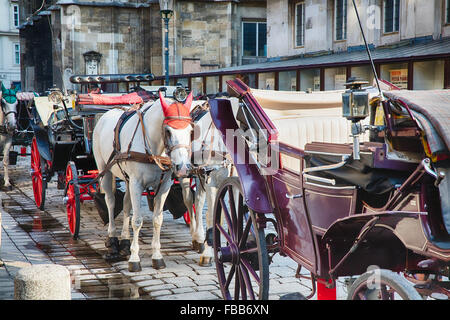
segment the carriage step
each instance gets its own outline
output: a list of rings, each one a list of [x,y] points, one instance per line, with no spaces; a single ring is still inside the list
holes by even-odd
[[[298,292],[293,292],[295,293],[284,294],[286,295],[281,296],[279,300],[307,300],[305,296]]]

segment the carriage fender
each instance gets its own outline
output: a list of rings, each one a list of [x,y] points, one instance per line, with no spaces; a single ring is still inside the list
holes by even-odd
[[[35,124],[30,121],[34,132],[34,136],[35,136],[38,149],[38,150],[40,154],[45,160],[50,161],[52,160],[51,155],[50,148],[50,144],[47,131],[43,128],[38,125]]]
[[[426,217],[426,213],[418,212],[405,212],[392,211],[366,214],[358,214],[335,221],[327,230],[322,238],[326,243],[342,241],[342,240],[355,241],[359,234],[362,233],[371,220],[375,218],[373,228],[383,228],[388,230],[400,240],[406,248],[418,252],[423,252],[428,243],[428,238],[425,232],[424,223]]]
[[[262,176],[256,164],[249,163],[241,159],[249,159],[249,153],[247,145],[243,148],[244,154],[237,153],[238,148],[237,144],[226,140],[226,134],[227,130],[237,130],[239,127],[234,117],[231,102],[226,99],[213,99],[208,101],[210,108],[211,117],[215,126],[221,134],[222,139],[232,159],[240,180],[247,205],[253,211],[261,213],[272,213],[273,211],[267,192],[265,179]]]

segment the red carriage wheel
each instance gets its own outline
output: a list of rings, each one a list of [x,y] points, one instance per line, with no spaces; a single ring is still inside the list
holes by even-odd
[[[31,150],[31,171],[32,185],[34,197],[36,205],[40,210],[44,210],[46,187],[47,189],[47,181],[44,176],[45,176],[46,162],[41,156],[38,149],[37,144],[36,137],[33,137],[32,141]]]
[[[80,190],[78,184],[78,178],[77,174],[76,167],[73,161],[70,161],[67,166],[66,171],[66,185],[65,202],[66,206],[69,229],[73,239],[77,239],[78,237],[80,225]]]
[[[264,228],[259,226],[256,221],[256,214],[248,208],[245,202],[239,178],[231,177],[224,181],[219,189],[214,208],[213,229],[213,245],[216,269],[221,290],[224,299],[229,300],[233,299],[238,300],[267,300],[269,292],[269,261],[265,238]]]

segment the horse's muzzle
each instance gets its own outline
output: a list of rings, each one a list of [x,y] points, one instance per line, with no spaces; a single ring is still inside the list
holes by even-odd
[[[176,177],[179,178],[188,176],[192,167],[190,164],[181,164],[179,165],[175,165],[175,172],[174,172]]]

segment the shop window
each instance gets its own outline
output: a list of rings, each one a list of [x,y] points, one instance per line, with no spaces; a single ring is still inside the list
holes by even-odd
[[[203,82],[203,78],[201,77],[193,77],[192,79],[191,77],[191,82],[192,86],[191,91],[192,91],[194,96],[203,95],[204,93]]]
[[[279,72],[279,90],[290,91],[296,91],[297,73],[295,70],[293,71],[287,71]]]
[[[211,77],[207,77],[206,80],[206,94],[214,94],[218,93],[219,89],[219,77],[217,76],[213,76]]]
[[[325,90],[336,90],[345,89],[346,77],[346,69],[345,67],[341,67],[339,68],[326,68],[325,71]]]
[[[408,63],[394,63],[390,64],[381,65],[380,70],[380,75],[381,79],[384,79],[388,81],[402,89],[408,89]]]
[[[275,74],[274,72],[271,72],[267,73],[259,73],[258,76],[259,76],[258,83],[258,89],[273,90],[275,89]]]
[[[364,66],[359,66],[351,67],[351,77],[356,77],[354,78],[360,79],[364,81],[367,81],[369,86],[374,84],[374,76],[372,68],[370,65],[362,65]]]
[[[421,90],[444,89],[444,60],[433,60],[435,61],[430,61],[414,62],[413,66],[414,70],[413,75],[413,90]]]
[[[306,70],[301,70],[300,75],[300,87],[302,91],[320,91],[320,69],[304,69]]]
[[[223,76],[222,77],[222,91],[226,92],[227,90],[227,83],[225,82],[236,79],[236,75],[225,75]]]

